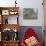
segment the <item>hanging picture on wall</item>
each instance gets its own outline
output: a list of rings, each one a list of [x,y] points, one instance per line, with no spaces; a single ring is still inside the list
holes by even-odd
[[[2,10],[2,15],[9,15],[9,10]]]
[[[26,19],[37,19],[38,13],[38,9],[36,8],[37,9],[33,8],[23,8],[23,18]]]

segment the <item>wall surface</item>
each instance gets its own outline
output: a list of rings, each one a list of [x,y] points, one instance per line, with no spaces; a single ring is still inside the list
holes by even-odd
[[[20,15],[22,16],[20,16],[21,20],[19,19],[20,20],[20,24],[23,26],[43,26],[43,19],[44,15],[43,17],[43,11],[42,0],[26,0],[22,3],[24,4],[20,4],[22,5],[22,8],[19,9],[22,9],[20,13],[22,13]],[[24,20],[23,17],[23,8],[37,8],[38,10],[38,16],[37,14],[38,18],[39,19],[33,20]]]
[[[20,11],[19,9],[20,13],[19,16],[20,14],[19,20],[19,24],[22,26],[43,26],[44,22],[43,24],[43,19],[44,15],[43,17],[43,11],[42,0],[20,0],[22,1],[18,0],[17,1],[18,5],[16,5],[20,7]],[[38,9],[38,13],[37,17],[39,17],[35,20],[30,20],[32,19],[28,20],[24,20],[23,17],[23,8],[35,8],[36,9],[37,8]],[[8,0],[10,1],[6,0],[0,0],[0,6],[2,7],[6,6],[5,7],[15,6],[15,5],[14,1],[16,0]],[[10,19],[9,18],[9,20],[10,20]],[[13,20],[13,22],[14,22],[14,21]]]

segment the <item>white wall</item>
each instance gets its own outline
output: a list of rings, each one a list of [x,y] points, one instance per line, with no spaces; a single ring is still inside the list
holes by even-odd
[[[22,9],[20,16],[21,14],[20,18],[21,18],[20,22],[22,26],[23,25],[26,26],[24,25],[29,26],[43,26],[43,11],[42,0],[24,0],[22,7],[23,6],[21,9],[26,8],[38,8],[38,19],[36,20],[24,20],[23,17],[23,12],[22,14],[23,11]]]
[[[6,6],[4,7],[8,6],[6,7],[10,6],[14,6],[15,2],[14,4],[14,0],[0,0],[0,6],[2,7]]]
[[[43,26],[43,19],[44,15],[43,17],[43,11],[42,0],[17,0],[18,4],[18,5],[20,8],[19,12],[20,11],[19,24],[22,26]],[[38,19],[36,20],[24,20],[23,17],[23,8],[38,8]],[[8,0],[10,1],[6,0],[0,0],[0,6],[4,7],[5,5],[5,7],[8,6],[14,6],[15,5],[14,1],[16,0]]]

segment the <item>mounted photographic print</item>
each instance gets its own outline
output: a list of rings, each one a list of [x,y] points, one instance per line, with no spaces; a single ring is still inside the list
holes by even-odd
[[[2,10],[2,15],[9,15],[9,10]]]
[[[37,19],[38,15],[38,9],[36,8],[37,9],[33,8],[23,8],[23,18],[26,19]]]
[[[16,16],[10,16],[8,19],[8,24],[17,24],[18,22],[18,17]]]

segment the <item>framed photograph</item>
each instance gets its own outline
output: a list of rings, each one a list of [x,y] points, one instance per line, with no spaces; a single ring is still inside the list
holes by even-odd
[[[18,17],[16,16],[10,16],[8,19],[8,24],[18,24]]]
[[[14,15],[14,12],[12,11],[10,11],[10,15]]]
[[[2,21],[3,24],[8,24],[8,17],[10,16],[3,16]]]
[[[23,18],[26,19],[37,19],[38,15],[38,9],[36,8],[23,8]]]
[[[15,12],[13,9],[9,11],[10,16],[11,15],[14,15],[14,11]]]
[[[5,24],[18,24],[18,17],[16,16],[3,16],[3,20],[2,23]]]
[[[10,10],[9,13],[10,15],[14,15],[18,13],[17,12],[16,10]]]
[[[2,15],[9,15],[9,10],[2,10]]]
[[[9,28],[5,28],[4,30],[3,28],[2,35],[2,40],[5,41],[12,40],[12,30]]]

